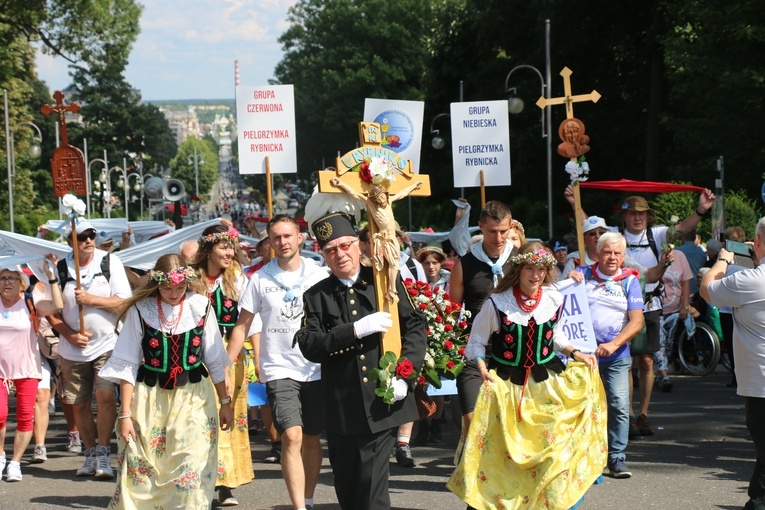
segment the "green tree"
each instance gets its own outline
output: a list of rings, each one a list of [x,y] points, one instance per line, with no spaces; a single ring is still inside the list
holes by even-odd
[[[179,146],[177,154],[170,162],[171,176],[183,182],[187,194],[192,195],[196,193],[197,175],[200,199],[209,192],[218,176],[217,169],[218,163],[217,152],[214,146],[208,141],[190,137]],[[198,167],[198,174],[195,173],[194,158],[194,151],[195,147],[197,152]]]

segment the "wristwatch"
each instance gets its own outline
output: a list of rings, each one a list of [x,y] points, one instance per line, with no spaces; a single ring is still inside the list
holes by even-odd
[[[570,356],[572,360],[576,361],[575,356],[575,354],[581,352],[581,350],[577,349],[572,350],[572,351]]]
[[[718,258],[718,261],[722,261],[729,265],[733,264],[733,260],[729,260],[724,258]]]
[[[232,400],[232,396],[228,396],[224,398],[219,400],[219,403],[222,405],[227,404],[231,404]]]

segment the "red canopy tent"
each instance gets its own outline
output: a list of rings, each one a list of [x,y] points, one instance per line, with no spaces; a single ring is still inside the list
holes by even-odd
[[[616,191],[643,192],[650,193],[679,192],[683,192],[704,191],[705,188],[693,185],[677,184],[662,182],[644,181],[640,181],[625,179],[614,181],[580,181],[578,185],[582,188],[595,189],[602,189]]]

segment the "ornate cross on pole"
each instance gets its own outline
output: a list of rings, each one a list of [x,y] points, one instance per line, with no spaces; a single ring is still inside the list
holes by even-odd
[[[383,353],[390,351],[400,357],[401,343],[397,304],[399,297],[396,292],[396,279],[398,275],[399,246],[395,236],[395,220],[392,213],[391,203],[407,196],[430,196],[429,176],[414,174],[411,161],[405,160],[393,151],[381,145],[381,129],[378,123],[362,122],[359,126],[361,146],[337,158],[335,171],[318,171],[319,192],[338,193],[347,193],[366,205],[369,220],[377,309],[391,314],[394,326],[383,335],[381,348]]]
[[[73,102],[68,105],[63,104],[64,94],[60,91],[56,91],[53,95],[57,105],[53,106],[46,104],[41,108],[41,112],[46,115],[54,113],[58,114],[58,121],[60,129],[62,144],[54,150],[51,160],[51,169],[54,188],[54,196],[62,197],[71,191],[76,195],[87,195],[85,165],[82,153],[79,149],[68,144],[68,138],[65,117],[66,112],[77,113],[80,108],[78,104]],[[72,245],[76,277],[76,289],[81,289],[80,267],[75,215],[71,216]],[[78,305],[79,311],[80,331],[85,331],[83,305]]]
[[[588,94],[584,94],[572,96],[571,82],[570,78],[573,73],[568,67],[564,67],[560,74],[563,78],[564,84],[564,97],[548,98],[541,96],[536,103],[538,107],[543,109],[548,106],[564,104],[566,108],[566,119],[574,119],[573,103],[578,102],[590,101],[597,103],[601,96],[595,89]],[[585,261],[584,253],[585,253],[582,228],[583,215],[582,211],[580,193],[578,181],[571,183],[574,190],[575,210],[575,219],[577,231],[577,239],[580,256],[580,260]],[[571,158],[571,162],[577,162],[577,158]]]

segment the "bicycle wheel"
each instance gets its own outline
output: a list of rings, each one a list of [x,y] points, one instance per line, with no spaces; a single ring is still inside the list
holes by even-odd
[[[683,330],[679,338],[678,348],[680,360],[684,368],[692,375],[704,376],[710,373],[714,370],[720,359],[720,343],[716,334],[710,326],[701,322],[696,322],[696,331],[692,337],[688,337],[687,331]]]

